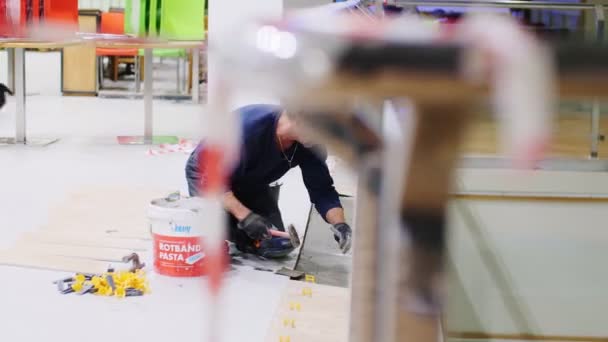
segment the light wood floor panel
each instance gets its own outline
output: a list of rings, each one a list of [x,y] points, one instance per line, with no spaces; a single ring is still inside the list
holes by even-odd
[[[553,141],[550,148],[549,155],[551,156],[584,158],[589,156],[591,131],[590,124],[590,115],[585,113],[577,114],[564,114],[555,119]],[[463,148],[463,152],[469,154],[499,154],[501,147],[499,147],[496,121],[493,121],[489,116],[483,116],[479,115],[476,119],[469,127],[466,134]],[[608,158],[608,148],[605,142],[600,142],[599,147],[599,157],[604,158]],[[608,132],[608,119],[601,118],[600,123],[600,134]]]
[[[348,332],[350,293],[349,289],[303,282],[291,281],[286,287],[270,327],[267,341],[272,342],[281,341],[281,336],[285,342],[288,336],[291,342],[303,341],[312,342],[346,342],[348,338]],[[302,291],[311,290],[311,296],[304,295]]]

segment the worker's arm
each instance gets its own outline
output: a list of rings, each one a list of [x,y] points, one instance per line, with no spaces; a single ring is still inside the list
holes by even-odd
[[[344,212],[339,199],[339,196],[333,184],[333,180],[329,172],[327,165],[325,161],[327,155],[322,150],[320,155],[315,155],[309,148],[301,155],[300,164],[305,185],[308,191],[311,201],[315,206],[320,215],[331,225],[330,229],[334,233],[334,237],[343,253],[346,253],[350,249],[352,237],[352,230],[345,221]]]
[[[326,215],[326,220],[332,225],[331,229],[334,234],[334,238],[338,243],[341,250],[345,253],[350,249],[352,241],[352,231],[349,225],[345,222],[344,211],[341,207],[337,207],[329,210]]]
[[[344,212],[343,208],[339,207],[335,207],[327,211],[325,218],[327,222],[333,225],[339,224],[341,223],[345,223],[345,219]]]
[[[230,191],[225,193],[223,197],[223,204],[224,208],[236,218],[239,222],[244,220],[252,211],[244,205],[234,196],[233,192]]]
[[[232,192],[226,192],[223,197],[223,207],[238,220],[238,228],[244,231],[251,239],[258,240],[268,239],[271,238],[270,232],[268,230],[273,224],[263,217],[254,213],[248,208],[240,202]]]
[[[238,220],[238,228],[244,231],[251,239],[258,240],[269,239],[271,236],[268,230],[272,225],[268,220],[254,213],[237,199],[231,191],[224,193],[222,200],[223,207]],[[199,170],[198,157],[203,146],[202,144],[199,144],[188,160],[187,164],[185,169],[189,192],[191,196],[198,196],[201,180],[204,179],[204,171]]]

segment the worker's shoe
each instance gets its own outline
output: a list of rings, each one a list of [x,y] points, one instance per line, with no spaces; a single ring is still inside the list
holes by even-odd
[[[254,254],[266,258],[282,258],[287,256],[295,249],[290,240],[286,238],[280,237],[272,237],[272,238],[260,241],[256,241],[250,244],[243,246],[237,246],[237,248],[244,252]]]

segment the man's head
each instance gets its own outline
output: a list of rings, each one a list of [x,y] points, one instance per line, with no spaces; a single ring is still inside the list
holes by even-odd
[[[296,141],[300,143],[306,147],[312,147],[314,144],[306,132],[305,127],[301,124],[300,119],[298,114],[284,110],[281,115],[279,122],[278,133],[287,138]]]

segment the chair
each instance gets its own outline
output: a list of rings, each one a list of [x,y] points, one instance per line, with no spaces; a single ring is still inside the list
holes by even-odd
[[[137,64],[141,68],[143,64],[140,60],[144,58],[138,56],[138,49],[110,48],[96,48],[96,54],[100,59],[100,84],[103,85],[103,57],[108,57],[110,61],[109,65],[111,69],[110,78],[114,81],[118,80],[119,74],[119,64],[132,64],[136,65],[136,69],[138,69]],[[116,12],[107,12],[101,14],[101,19],[100,32],[110,34],[124,34],[124,13]],[[141,70],[134,70],[137,75],[142,75]]]

